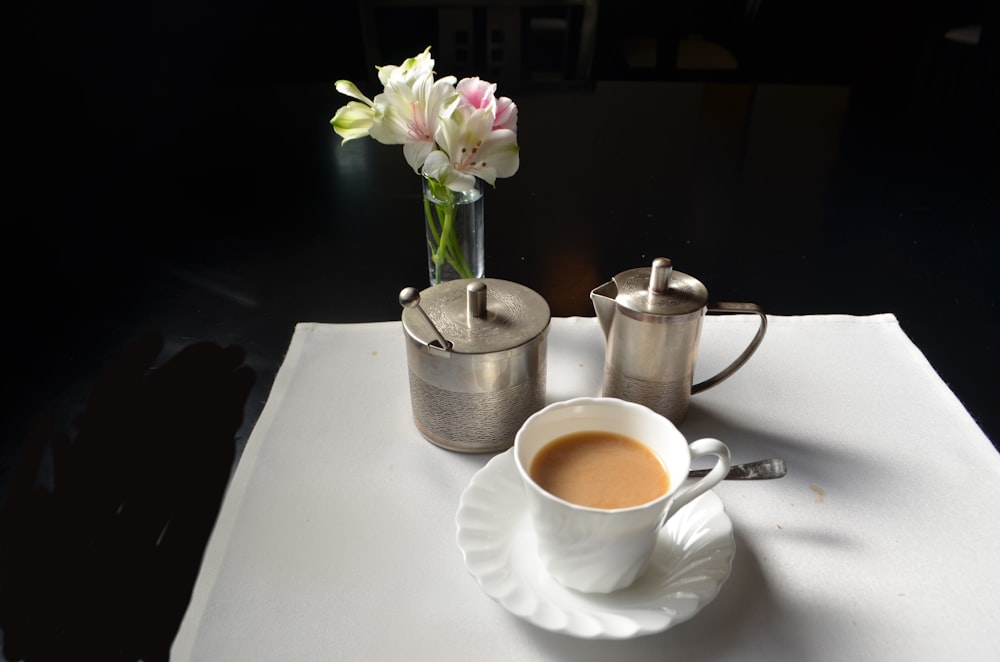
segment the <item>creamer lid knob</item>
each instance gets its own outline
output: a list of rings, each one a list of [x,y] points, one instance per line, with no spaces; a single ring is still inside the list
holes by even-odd
[[[694,277],[674,269],[670,259],[663,257],[657,257],[652,262],[651,266],[624,271],[613,277],[617,292],[615,299],[619,307],[637,314],[663,316],[690,314],[702,308],[707,304],[708,292],[704,285]]]

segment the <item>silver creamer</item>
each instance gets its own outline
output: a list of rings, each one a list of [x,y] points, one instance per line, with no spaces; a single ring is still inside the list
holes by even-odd
[[[591,299],[606,340],[606,348],[602,394],[643,404],[678,424],[685,418],[691,395],[716,385],[731,375],[747,361],[761,343],[767,327],[767,317],[756,304],[722,302],[709,305],[707,290],[701,282],[687,274],[673,270],[671,260],[662,257],[655,259],[650,267],[632,269],[618,274],[610,281],[592,290]],[[760,321],[757,333],[746,349],[728,366],[716,375],[697,384],[692,384],[703,320],[706,313],[756,313]]]

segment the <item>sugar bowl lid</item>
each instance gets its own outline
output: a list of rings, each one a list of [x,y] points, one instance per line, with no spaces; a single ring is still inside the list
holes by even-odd
[[[526,286],[509,281],[491,278],[450,280],[418,292],[411,286],[402,290],[399,297],[403,310],[402,321],[406,334],[417,343],[433,348],[459,354],[484,354],[512,349],[533,341],[545,332],[550,322],[550,309],[543,297]]]
[[[707,304],[708,292],[705,286],[697,279],[687,274],[674,270],[670,258],[659,257],[653,260],[651,267],[632,269],[618,274],[613,279],[617,289],[616,304],[634,312],[657,315],[683,315],[699,310]]]

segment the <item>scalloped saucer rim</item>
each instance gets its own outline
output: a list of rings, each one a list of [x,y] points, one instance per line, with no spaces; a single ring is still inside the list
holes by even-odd
[[[460,498],[456,515],[457,541],[466,567],[486,594],[516,616],[547,630],[587,639],[623,639],[657,633],[690,619],[717,596],[731,571],[735,548],[732,524],[718,495],[711,489],[673,516],[661,531],[649,568],[632,586],[609,594],[587,594],[563,587],[547,576],[534,553],[535,538],[526,510],[523,488],[514,463],[512,449],[495,456],[473,476]]]

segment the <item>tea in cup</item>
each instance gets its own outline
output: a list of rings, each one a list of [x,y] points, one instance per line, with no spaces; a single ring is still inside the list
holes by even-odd
[[[579,398],[551,404],[529,417],[516,434],[514,445],[515,464],[523,481],[541,564],[554,580],[570,589],[604,594],[630,586],[645,570],[657,542],[658,533],[670,516],[721,481],[729,471],[730,449],[719,440],[707,438],[689,443],[670,420],[645,406],[614,398]],[[686,482],[693,458],[713,455],[718,459],[709,474],[694,482]]]

